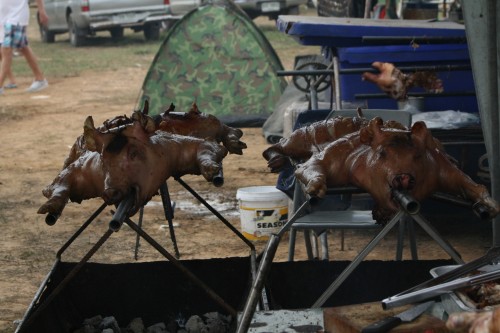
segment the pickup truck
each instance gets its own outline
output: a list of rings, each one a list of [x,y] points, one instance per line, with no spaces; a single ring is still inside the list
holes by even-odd
[[[234,3],[244,10],[251,19],[261,16],[266,16],[270,19],[276,20],[279,15],[299,15],[299,7],[302,5],[306,5],[308,0],[234,0]]]
[[[69,32],[69,42],[76,47],[84,44],[87,36],[95,35],[99,31],[109,31],[111,37],[117,39],[123,36],[124,28],[131,28],[136,32],[143,31],[146,40],[159,40],[161,23],[177,17],[181,17],[190,10],[198,6],[200,0],[171,0],[151,0],[44,0],[46,12],[49,18],[48,26],[39,25],[42,42],[51,43],[55,41],[55,35]]]

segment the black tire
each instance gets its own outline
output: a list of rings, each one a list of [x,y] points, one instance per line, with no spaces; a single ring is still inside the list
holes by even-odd
[[[85,37],[79,28],[74,23],[72,18],[72,14],[70,13],[67,20],[68,24],[68,27],[70,44],[75,47],[83,46],[85,43],[86,38]]]
[[[109,31],[111,35],[112,39],[117,40],[123,38],[124,34],[124,28],[122,27],[115,27],[109,30]]]
[[[146,40],[151,41],[156,41],[160,39],[160,24],[156,23],[150,23],[144,25],[144,35]]]
[[[294,7],[290,7],[287,12],[287,15],[299,15],[300,13],[299,6],[292,6]]]
[[[326,70],[330,64],[323,58],[325,57],[318,55],[313,55],[311,56],[304,56],[299,59],[298,60],[295,66],[295,70],[302,70],[306,71],[311,70]],[[293,76],[292,81],[296,88],[304,92],[310,92],[311,84],[315,82],[322,77],[320,75],[303,75],[299,76]],[[321,82],[317,88],[316,86],[316,92],[321,92],[327,89],[331,86],[332,81],[332,77],[330,75],[326,75]]]
[[[48,30],[46,26],[39,25],[40,34],[41,38],[41,41],[45,43],[54,43],[55,41],[55,34],[52,32]]]

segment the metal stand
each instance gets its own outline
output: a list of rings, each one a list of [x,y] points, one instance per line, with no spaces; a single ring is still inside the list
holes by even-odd
[[[160,193],[164,209],[165,218],[167,219],[168,223],[170,236],[174,247],[174,251],[177,259],[180,255],[179,250],[177,244],[173,225],[174,211],[166,182],[160,186]]]
[[[201,280],[190,271],[178,260],[165,249],[141,228],[143,214],[142,208],[139,217],[139,225],[129,219],[128,214],[134,203],[134,195],[129,195],[118,205],[117,209],[109,223],[109,227],[101,237],[46,298],[41,304],[41,295],[46,289],[52,275],[61,261],[61,257],[64,252],[107,206],[104,202],[63,245],[60,250],[56,253],[56,259],[50,271],[44,280],[36,293],[34,298],[14,333],[22,333],[25,327],[35,319],[43,309],[47,307],[53,300],[67,285],[109,238],[113,233],[119,231],[123,223],[126,223],[137,235],[145,240],[167,259],[189,279],[196,285],[200,287],[203,291],[232,316],[237,318],[237,311],[223,300],[220,296]],[[180,178],[174,178],[180,183],[215,215],[250,247],[250,252],[252,279],[255,280],[256,272],[256,251],[254,245],[249,241],[223,217]],[[160,188],[166,216],[170,226],[172,226],[171,235],[173,235],[173,226],[172,224],[173,212],[167,187],[166,184]],[[174,235],[172,240],[176,249],[176,254],[178,257],[178,252]],[[139,242],[136,239],[136,248],[135,255],[137,258],[137,251]]]
[[[326,301],[338,288],[373,249],[402,218],[407,216],[412,218],[451,256],[453,260],[460,264],[464,263],[457,251],[443,239],[433,227],[418,213],[419,209],[419,204],[408,196],[395,190],[395,200],[400,204],[401,208],[396,214],[344,270],[325,291],[312,306],[312,308],[320,308]],[[262,289],[266,278],[270,270],[273,259],[280,241],[283,234],[290,229],[293,224],[307,208],[309,202],[305,201],[278,233],[271,235],[263,254],[253,286],[245,304],[237,329],[236,333],[243,333],[247,332],[254,314],[258,295]]]
[[[255,247],[252,242],[245,238],[241,232],[237,229],[205,200],[185,182],[179,177],[173,177],[180,184],[189,192],[234,233],[246,244],[249,246],[251,253],[252,265],[256,267],[256,252]],[[174,215],[167,184],[165,183],[160,188],[160,192],[166,218],[168,222],[170,234],[174,247],[176,258],[180,258],[180,254],[177,245],[174,228],[173,227],[173,219]],[[139,244],[139,236],[137,236],[136,247],[136,254]],[[140,228],[142,224],[142,219],[140,215],[139,224]],[[251,270],[255,272],[255,269]]]

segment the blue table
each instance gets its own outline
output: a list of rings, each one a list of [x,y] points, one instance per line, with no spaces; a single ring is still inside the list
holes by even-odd
[[[426,97],[426,111],[436,111],[450,109],[478,113],[464,24],[442,21],[369,19],[329,17],[280,15],[277,21],[278,30],[290,36],[303,45],[322,46],[324,56],[332,61],[331,70],[335,81],[334,94],[336,109],[343,109],[342,103],[377,109],[398,109],[397,103],[381,92],[374,84],[361,81],[361,73],[371,70],[371,64],[375,61],[394,63],[398,68],[406,68],[411,71],[424,70],[431,70],[442,73],[443,84],[446,92],[439,95],[428,94],[422,89],[417,89],[411,94]]]
[[[307,16],[280,15],[277,21],[278,30],[285,33],[304,45],[315,45],[331,47],[346,47],[387,44],[388,41],[394,41],[404,39],[422,38],[436,42],[443,41],[447,42],[454,41],[466,42],[465,27],[460,24],[452,22],[435,22],[416,20],[379,20],[369,19]]]

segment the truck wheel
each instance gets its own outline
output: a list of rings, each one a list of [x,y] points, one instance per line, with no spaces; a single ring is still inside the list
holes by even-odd
[[[117,40],[123,38],[124,34],[124,28],[120,27],[115,27],[109,30],[111,35],[112,39]]]
[[[72,16],[72,14],[69,14],[68,19],[68,27],[70,43],[72,46],[77,47],[84,45],[85,41],[85,37],[80,30],[73,21]]]
[[[144,25],[144,33],[145,39],[149,41],[149,40],[154,41],[159,40],[160,36],[160,25],[157,23],[150,23]]]
[[[293,6],[288,9],[287,15],[299,15],[300,11],[299,10],[299,6]]]
[[[55,41],[55,34],[52,32],[48,30],[46,26],[39,25],[40,34],[42,42],[47,43],[54,43]]]

